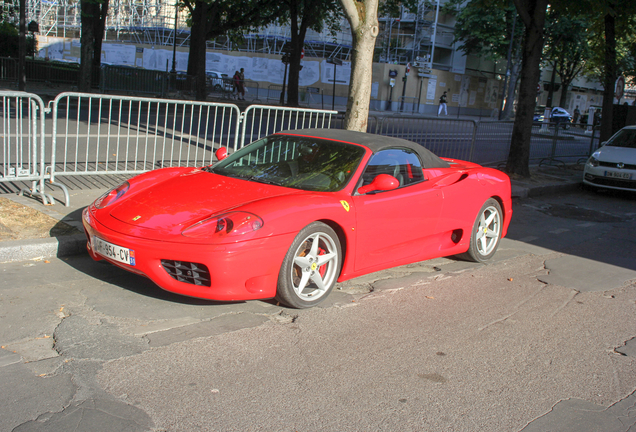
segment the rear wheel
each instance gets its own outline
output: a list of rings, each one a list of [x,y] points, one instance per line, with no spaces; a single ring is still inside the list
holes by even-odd
[[[319,222],[313,222],[298,233],[285,257],[279,274],[276,299],[288,306],[296,308],[308,308],[316,305],[325,299],[333,288],[339,275],[341,260],[341,246],[337,234],[326,224]]]
[[[468,251],[461,256],[476,262],[484,262],[490,259],[495,254],[501,238],[503,217],[500,204],[494,199],[490,198],[484,204],[480,210],[474,223],[470,239],[470,245]]]

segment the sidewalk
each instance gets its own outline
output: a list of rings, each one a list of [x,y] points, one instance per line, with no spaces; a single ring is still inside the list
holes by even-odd
[[[0,242],[0,262],[25,261],[29,260],[68,256],[85,253],[86,239],[83,234],[76,235]],[[562,193],[577,190],[580,186],[582,175],[582,171],[570,168],[566,169],[552,166],[531,167],[532,178],[522,180],[512,179],[512,193],[513,199],[522,199],[544,195]],[[24,205],[83,231],[81,217],[82,209],[90,204],[97,198],[109,189],[106,188],[70,190],[70,206],[66,207],[59,201],[54,205],[45,207],[39,199],[15,194],[3,193],[0,196],[10,199],[15,202]],[[61,199],[62,195],[57,191],[51,191],[54,197]]]

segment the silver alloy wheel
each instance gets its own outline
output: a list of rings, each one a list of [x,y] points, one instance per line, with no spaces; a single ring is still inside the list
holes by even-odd
[[[487,256],[492,253],[498,244],[501,231],[501,217],[498,209],[491,205],[485,208],[480,216],[475,238],[477,249],[480,255]]]
[[[293,289],[298,298],[305,301],[315,301],[329,291],[330,287],[334,284],[338,274],[338,249],[334,239],[326,233],[320,231],[308,235],[300,244],[294,254],[293,263],[290,276]]]

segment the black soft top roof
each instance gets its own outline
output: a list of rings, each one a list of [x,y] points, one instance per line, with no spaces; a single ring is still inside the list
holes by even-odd
[[[347,130],[335,129],[317,129],[303,129],[278,132],[280,134],[309,136],[318,138],[336,140],[362,145],[368,147],[374,154],[381,150],[399,147],[411,149],[419,155],[424,168],[446,168],[451,167],[449,163],[441,159],[421,145],[414,142],[398,138]]]

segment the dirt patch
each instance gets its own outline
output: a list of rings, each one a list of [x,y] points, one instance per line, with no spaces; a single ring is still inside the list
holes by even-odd
[[[7,198],[0,197],[0,241],[31,239],[64,236],[68,235],[81,234],[78,229],[27,206],[19,204]]]

